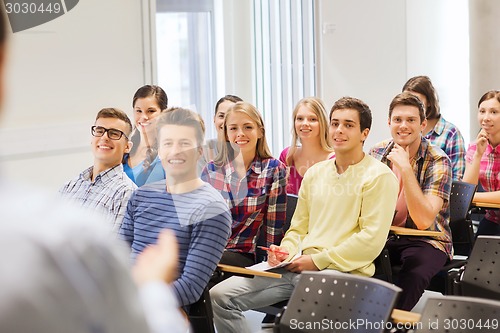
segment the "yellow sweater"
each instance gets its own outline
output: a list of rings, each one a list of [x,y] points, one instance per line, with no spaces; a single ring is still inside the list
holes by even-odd
[[[337,173],[334,159],[320,162],[311,167],[305,174],[299,193],[299,200],[288,231],[280,244],[289,250],[289,259],[298,252],[298,239],[301,239],[303,254],[310,255],[314,263],[320,270],[330,269],[368,276],[373,276],[375,269],[373,262],[384,247],[394,213],[399,188],[397,178],[387,166],[370,156],[366,155],[359,163],[352,165],[342,174]]]

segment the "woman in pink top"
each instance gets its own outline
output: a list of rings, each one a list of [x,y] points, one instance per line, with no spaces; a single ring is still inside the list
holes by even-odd
[[[334,157],[333,149],[330,146],[328,139],[328,122],[325,109],[321,100],[316,97],[307,97],[298,102],[293,112],[294,127],[292,133],[292,145],[284,149],[281,153],[279,159],[289,168],[289,177],[286,190],[288,194],[298,194],[299,189],[305,172],[313,165],[318,162]]]

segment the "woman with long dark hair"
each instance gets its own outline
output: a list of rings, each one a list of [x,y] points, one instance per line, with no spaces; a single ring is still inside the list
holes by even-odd
[[[129,177],[139,186],[152,182],[165,179],[165,174],[157,153],[156,130],[156,118],[162,111],[167,109],[168,98],[165,92],[161,87],[153,85],[145,85],[138,89],[134,95],[132,104],[134,109],[134,123],[135,127],[131,139],[133,145],[130,153],[125,155],[123,160],[124,170]]]

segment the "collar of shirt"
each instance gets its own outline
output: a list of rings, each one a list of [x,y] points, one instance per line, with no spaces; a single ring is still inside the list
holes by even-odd
[[[250,166],[250,167],[247,171],[246,175],[247,175],[251,172],[261,175],[263,168],[263,162],[261,158],[256,155]],[[232,161],[227,164],[227,167],[225,171],[225,175],[226,179],[231,178],[232,175],[236,173],[235,167],[234,166],[233,161]]]
[[[415,162],[425,157],[429,142],[426,138],[422,137],[421,138],[421,143],[416,154]],[[391,162],[387,160],[387,156],[390,152],[394,146],[394,142],[395,141],[391,140],[387,142],[387,145],[384,150],[382,156],[382,162],[386,163],[388,166]]]
[[[95,176],[93,184],[94,182],[100,181],[104,184],[106,184],[113,181],[113,178],[121,173],[123,173],[123,164],[119,164],[115,166],[102,172]],[[87,181],[91,182],[92,175],[93,169],[93,165],[85,170],[80,174],[80,178]]]
[[[486,154],[488,155],[492,153],[492,152],[496,154],[500,154],[500,145],[497,145],[494,149],[493,146],[490,144],[488,144],[486,148],[485,153]]]
[[[425,136],[426,138],[429,137],[433,136],[434,133],[435,135],[436,136],[441,136],[444,131],[446,124],[446,123],[441,114],[438,121],[432,130]]]

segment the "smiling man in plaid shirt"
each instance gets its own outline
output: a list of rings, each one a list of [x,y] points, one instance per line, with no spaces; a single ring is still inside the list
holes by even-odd
[[[391,263],[401,263],[402,267],[396,283],[403,291],[396,307],[405,310],[411,310],[415,305],[429,284],[432,277],[438,273],[452,255],[451,232],[449,226],[449,200],[452,178],[452,172],[450,159],[442,150],[434,146],[426,139],[422,137],[422,131],[426,125],[424,105],[416,96],[408,92],[404,92],[394,97],[389,108],[389,126],[391,131],[392,139],[379,143],[371,149],[370,154],[389,166],[399,179],[400,187],[396,210],[392,225],[423,230],[443,231],[444,235],[435,238],[427,237],[400,237],[388,240],[386,245],[390,253]]]

